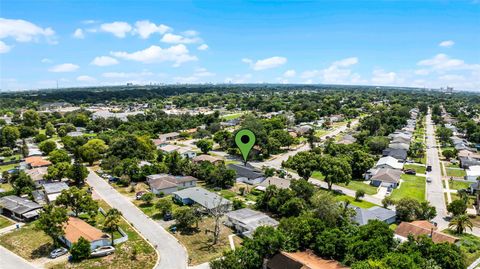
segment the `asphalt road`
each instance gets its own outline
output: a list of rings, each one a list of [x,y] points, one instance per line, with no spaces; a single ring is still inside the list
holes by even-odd
[[[161,226],[146,215],[134,205],[124,196],[119,193],[113,188],[103,179],[94,172],[90,170],[87,180],[88,184],[92,187],[97,194],[111,206],[121,211],[124,218],[136,228],[152,245],[156,246],[156,249],[160,256],[160,261],[155,268],[162,269],[183,269],[187,268],[187,253],[184,247],[170,234]]]
[[[427,173],[427,177],[431,178],[432,182],[428,183],[426,188],[427,194],[427,199],[431,205],[435,207],[437,212],[437,216],[432,220],[437,223],[440,231],[448,227],[448,223],[450,223],[445,219],[448,215],[446,208],[442,180],[441,169],[437,146],[435,138],[434,125],[433,121],[431,119],[431,112],[430,110],[426,117],[426,134],[427,156],[427,165],[432,165],[432,171]]]
[[[0,247],[0,269],[36,269],[37,267],[20,257],[5,248],[1,246]]]

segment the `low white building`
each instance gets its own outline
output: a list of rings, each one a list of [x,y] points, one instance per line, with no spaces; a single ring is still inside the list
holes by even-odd
[[[278,221],[277,221],[263,213],[258,211],[252,210],[248,208],[241,209],[229,212],[226,214],[227,218],[226,225],[231,227],[235,229],[239,233],[250,238],[257,227],[264,226],[271,226],[275,227],[279,225]]]
[[[386,168],[397,169],[402,170],[404,165],[403,162],[399,162],[396,158],[390,156],[386,156],[379,159],[374,168]]]
[[[464,170],[466,171],[465,180],[472,181],[476,181],[480,176],[480,165],[476,165],[474,166],[470,166],[469,169]]]

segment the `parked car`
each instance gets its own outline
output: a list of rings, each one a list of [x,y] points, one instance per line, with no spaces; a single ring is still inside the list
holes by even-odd
[[[432,166],[430,165],[429,164],[426,168],[427,173],[428,172],[431,172],[432,170]]]
[[[94,257],[101,257],[109,255],[115,252],[115,248],[111,246],[103,246],[98,248],[97,248],[91,252],[91,256]]]
[[[109,182],[118,182],[120,179],[118,177],[110,176],[108,179]]]
[[[413,169],[408,169],[404,170],[404,173],[407,174],[412,175],[416,175],[416,171]]]
[[[168,212],[163,216],[163,220],[165,221],[169,221],[173,219],[173,217],[171,213],[169,212]]]
[[[66,248],[61,247],[61,248],[54,249],[54,250],[50,252],[49,257],[49,258],[54,259],[61,256],[62,256],[69,252],[68,251]]]
[[[146,191],[140,191],[136,193],[136,200],[140,200],[143,195],[147,193]]]
[[[342,190],[338,189],[334,189],[333,192],[340,195],[344,195],[344,192]]]
[[[431,177],[427,177],[426,180],[428,183],[432,182],[432,178]]]

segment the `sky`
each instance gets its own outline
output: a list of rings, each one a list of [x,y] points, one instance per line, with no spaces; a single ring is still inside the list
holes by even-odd
[[[84,0],[80,1],[2,0],[0,4],[0,91],[50,88],[61,87],[80,87],[97,85],[201,83],[286,83],[403,86],[434,88],[451,86],[458,90],[480,90],[480,0],[368,1],[364,0],[310,1],[151,1]]]

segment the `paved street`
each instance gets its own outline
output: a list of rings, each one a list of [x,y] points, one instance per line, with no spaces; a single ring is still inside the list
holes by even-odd
[[[33,269],[37,268],[32,264],[1,246],[0,247],[0,269]]]
[[[427,199],[431,205],[435,207],[437,212],[437,216],[432,220],[437,223],[440,230],[447,228],[449,222],[445,219],[448,215],[446,208],[444,195],[442,181],[441,169],[437,146],[435,138],[434,125],[431,119],[431,112],[430,110],[426,117],[426,133],[427,155],[427,164],[432,166],[432,172],[427,172],[427,176],[431,178],[432,182],[427,184],[426,191],[427,189]]]
[[[182,269],[187,268],[187,253],[183,246],[170,234],[156,222],[151,219],[135,206],[125,197],[112,188],[108,183],[91,170],[87,179],[88,184],[93,187],[94,191],[104,200],[110,205],[121,211],[125,219],[135,227],[151,244],[155,246],[160,256],[160,261],[155,268],[168,269]]]

